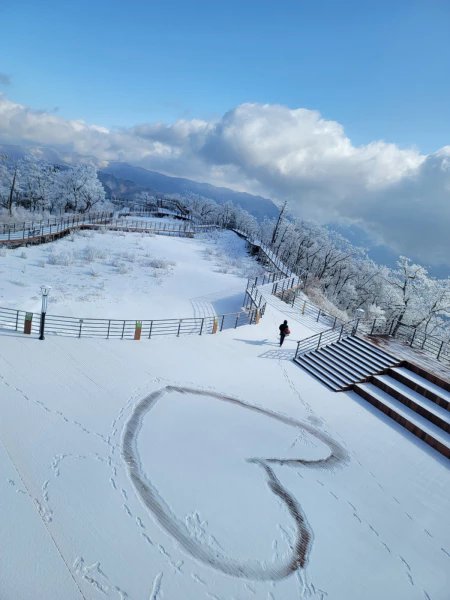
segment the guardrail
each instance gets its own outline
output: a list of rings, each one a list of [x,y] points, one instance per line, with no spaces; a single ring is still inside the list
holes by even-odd
[[[73,215],[65,218],[28,221],[22,223],[4,224],[0,227],[0,243],[17,242],[25,242],[30,240],[60,233],[65,230],[86,225],[97,223],[101,223],[105,224],[112,219],[113,213],[94,213],[86,215]]]
[[[280,272],[276,272],[274,273],[269,273],[259,276],[248,278],[244,302],[244,306],[251,304],[256,308],[259,308],[261,315],[265,314],[266,302],[263,296],[256,286],[261,286],[275,282],[285,278],[284,274]]]
[[[329,329],[299,341],[296,348],[295,359],[300,355],[319,349],[321,347],[340,341],[340,340],[351,336],[356,333],[356,325],[354,320],[350,322],[337,325]]]
[[[84,217],[79,215],[57,220],[56,219],[18,224],[3,225],[3,233],[0,226],[0,243],[42,243],[48,238],[65,234],[74,229],[86,228],[103,228],[130,231],[147,231],[162,234],[169,234],[183,236],[192,236],[196,233],[217,229],[218,225],[202,224],[196,224],[188,220],[183,220],[184,224],[163,222],[159,223],[146,221],[130,220],[126,217],[114,218],[113,213],[98,213]]]
[[[306,315],[312,318],[317,322],[320,322],[325,324],[332,328],[338,326],[345,324],[346,322],[336,316],[326,312],[306,300],[300,298],[294,294],[289,290],[276,294],[292,308],[297,309],[301,314]]]
[[[291,277],[285,278],[281,281],[277,281],[272,288],[272,295],[281,296],[282,301],[285,301],[287,296],[286,292],[292,292],[296,288],[300,286],[302,282],[302,278],[299,276],[293,276]]]
[[[61,316],[47,314],[45,320],[45,334],[52,334],[78,338],[85,337],[97,337],[107,339],[149,339],[160,336],[201,335],[213,333],[249,324],[256,324],[258,320],[258,309],[201,318],[190,317],[181,319],[157,319],[132,320],[81,318]],[[0,328],[25,333],[39,335],[40,313],[34,313],[8,308],[0,307]]]
[[[386,321],[382,319],[375,319],[372,322],[364,321],[364,331],[370,335],[384,335],[389,336],[404,342],[411,347],[420,350],[441,361],[450,361],[450,343],[435,336],[427,334],[420,330],[411,326],[401,323],[397,320],[392,320]]]

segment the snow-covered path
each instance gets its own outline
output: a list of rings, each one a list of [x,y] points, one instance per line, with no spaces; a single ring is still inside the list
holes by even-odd
[[[287,306],[273,298],[261,323],[214,335],[135,341],[77,339],[49,336],[44,342],[21,335],[0,335],[0,487],[4,509],[0,517],[0,564],[0,597],[5,600],[99,598],[138,600],[293,600],[310,597],[316,600],[447,600],[450,568],[449,468],[444,458],[352,393],[334,394],[291,362],[297,336],[315,334],[314,324],[290,314]],[[277,326],[286,314],[293,333],[280,350],[277,339]],[[306,561],[304,569],[291,570],[292,556]],[[330,452],[340,457],[328,469]]]

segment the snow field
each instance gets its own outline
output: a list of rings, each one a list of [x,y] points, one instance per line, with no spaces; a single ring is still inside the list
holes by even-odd
[[[231,232],[204,234],[194,239],[150,235],[137,233],[80,231],[51,244],[8,250],[4,248],[0,254],[0,305],[39,312],[41,303],[40,286],[44,283],[52,286],[47,313],[82,318],[163,319],[221,314],[240,311],[246,289],[244,278],[259,268],[246,254],[244,241]]]
[[[162,338],[143,342],[49,337],[43,342],[20,335],[0,335],[0,438],[4,446],[0,485],[7,510],[0,519],[8,544],[0,546],[0,583],[5,600],[27,598],[63,599],[192,600],[325,600],[447,600],[450,559],[448,495],[450,480],[447,461],[353,393],[333,393],[292,363],[296,339],[316,333],[318,324],[294,313],[263,286],[269,304],[261,323],[202,337]],[[150,300],[163,311],[177,288],[191,310],[210,311],[233,300],[220,290],[237,283],[242,302],[245,285],[241,276],[251,266],[234,234],[190,240],[178,247],[176,259],[168,247],[180,238],[151,238],[154,255],[177,261],[173,276],[164,278],[160,299]],[[293,333],[279,350],[276,327],[287,314]],[[194,277],[202,288],[191,305],[192,291],[183,288]],[[292,558],[305,557],[305,568],[291,570]],[[329,466],[330,447],[339,450],[340,460]],[[303,518],[302,529],[293,516],[292,504]],[[185,263],[194,275],[189,279],[180,266]],[[94,237],[98,249],[108,234]],[[236,273],[216,273],[223,265]],[[132,445],[127,444],[127,431],[132,433]]]

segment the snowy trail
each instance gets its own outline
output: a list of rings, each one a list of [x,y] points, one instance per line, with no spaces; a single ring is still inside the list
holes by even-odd
[[[307,314],[302,314],[300,310],[284,302],[272,294],[272,290],[273,284],[265,284],[267,285],[257,287],[264,298],[270,310],[270,314],[279,322],[278,324],[282,323],[284,319],[295,323],[295,327],[291,328],[296,339],[302,339],[313,335],[319,332],[330,328],[330,326],[321,322],[317,322],[314,318]]]

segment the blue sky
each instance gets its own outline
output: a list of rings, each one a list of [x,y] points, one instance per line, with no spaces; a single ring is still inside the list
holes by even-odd
[[[320,111],[325,118],[338,121],[356,146],[381,138],[404,147],[415,145],[424,153],[432,152],[450,142],[449,98],[450,94],[450,2],[434,0],[356,1],[338,0],[272,1],[167,0],[163,2],[102,0],[25,1],[0,2],[0,73],[10,75],[11,83],[0,87],[11,101],[49,111],[57,107],[59,115],[111,128],[161,120],[170,123],[179,118],[215,119],[242,102],[281,104],[293,108],[304,107]]]

